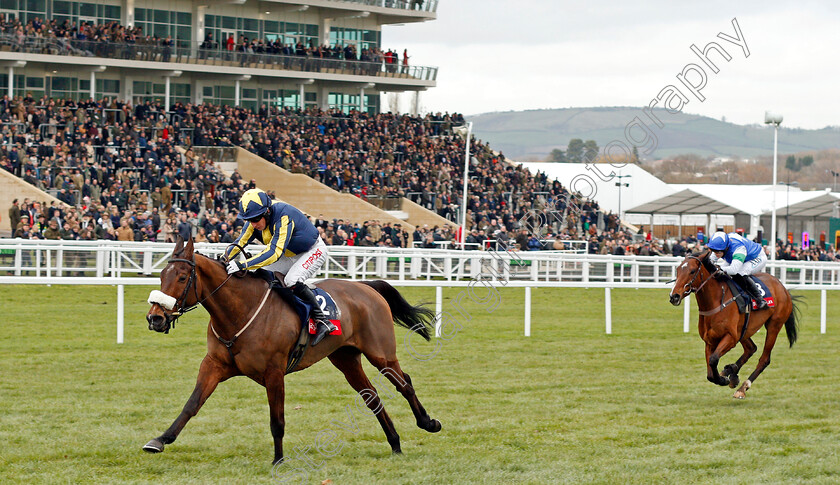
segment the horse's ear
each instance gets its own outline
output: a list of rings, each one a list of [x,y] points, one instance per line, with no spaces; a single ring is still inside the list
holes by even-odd
[[[187,241],[184,247],[184,251],[183,258],[189,260],[193,260],[194,253],[194,249],[193,238],[191,237]]]
[[[175,247],[173,251],[173,256],[178,255],[183,251],[184,247],[184,240],[182,236],[178,235]]]

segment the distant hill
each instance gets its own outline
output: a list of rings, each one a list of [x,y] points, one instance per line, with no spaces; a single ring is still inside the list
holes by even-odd
[[[514,159],[537,158],[542,160],[555,148],[565,150],[571,138],[594,139],[602,149],[611,140],[624,140],[624,128],[638,115],[644,122],[650,122],[638,107],[603,107],[599,108],[572,108],[488,113],[467,117],[475,122],[474,131],[479,138],[490,143],[491,147]],[[721,156],[754,157],[760,155],[772,155],[772,128],[764,125],[738,125],[698,115],[680,113],[672,115],[663,109],[653,110],[666,127],[653,129],[658,138],[658,148],[653,154],[641,157],[656,159],[675,155],[692,153],[703,156]],[[791,153],[840,147],[840,126],[817,130],[789,129],[783,125],[779,133],[779,153]]]

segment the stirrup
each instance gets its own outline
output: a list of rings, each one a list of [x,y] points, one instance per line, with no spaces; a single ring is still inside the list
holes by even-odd
[[[337,327],[327,320],[316,320],[317,328],[316,333],[311,343],[313,347],[319,343],[330,333],[338,329]]]

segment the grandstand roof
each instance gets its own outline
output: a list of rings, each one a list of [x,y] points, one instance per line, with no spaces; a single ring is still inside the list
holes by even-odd
[[[643,213],[699,214],[731,214],[768,215],[772,213],[774,187],[770,185],[727,185],[705,184],[669,184],[675,192],[647,203],[629,208],[626,212]],[[775,186],[777,215],[785,215],[789,203],[792,216],[830,217],[834,202],[840,201],[840,194],[817,191],[802,191],[798,188],[791,188],[788,193],[787,186]]]
[[[840,203],[840,193],[832,193],[828,191],[810,191],[806,192],[791,192],[790,196],[791,200],[789,206],[777,208],[777,215],[788,215],[788,210],[790,216],[813,217],[827,218],[832,216],[836,204]],[[767,211],[762,215],[769,215],[772,211]]]

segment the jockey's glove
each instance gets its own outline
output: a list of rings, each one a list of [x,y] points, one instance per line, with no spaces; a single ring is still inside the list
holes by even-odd
[[[227,272],[228,274],[232,274],[242,270],[245,269],[243,264],[241,262],[234,260],[228,262],[227,267]]]

